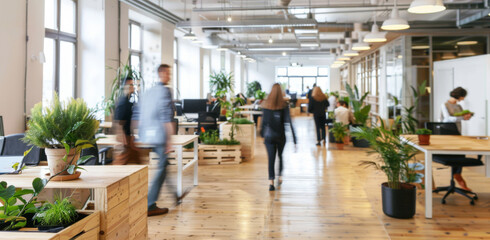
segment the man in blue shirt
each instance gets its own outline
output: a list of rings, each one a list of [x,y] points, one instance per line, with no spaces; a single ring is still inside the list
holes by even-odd
[[[160,191],[165,179],[166,173],[166,168],[168,164],[167,159],[167,155],[171,149],[170,136],[174,134],[175,130],[172,122],[174,114],[171,90],[167,86],[170,81],[170,65],[163,64],[158,67],[158,73],[160,81],[157,85],[147,91],[142,98],[139,105],[139,134],[141,142],[147,144],[154,145],[154,150],[159,156],[159,161],[158,168],[152,181],[148,194],[148,216],[160,215],[168,213],[168,208],[159,208],[156,204]]]

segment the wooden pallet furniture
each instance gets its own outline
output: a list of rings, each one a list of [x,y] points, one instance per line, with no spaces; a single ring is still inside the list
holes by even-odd
[[[183,156],[182,154],[183,160],[183,164],[187,164],[188,163],[194,159],[194,154],[193,149],[183,149]],[[167,155],[167,159],[170,165],[175,165],[177,164],[177,153],[173,150]],[[155,152],[151,152],[150,155],[151,160],[158,160],[159,157],[158,156]]]
[[[23,240],[62,240],[66,239],[89,240],[95,240],[99,239],[100,223],[100,211],[96,211],[88,214],[91,214],[77,222],[57,233],[38,232],[37,228],[23,228],[18,231],[0,232],[1,236],[0,238],[8,240],[10,239]]]
[[[46,189],[53,189],[65,188],[72,189],[92,189],[94,201],[94,210],[100,211],[100,224],[99,239],[147,239],[147,205],[148,183],[148,167],[140,165],[125,165],[119,166],[107,165],[105,166],[83,166],[88,171],[83,171],[79,179],[71,181],[52,181],[47,184]],[[42,177],[50,170],[46,167],[27,167],[21,174],[15,175],[0,175],[0,181],[5,181],[10,184],[20,188],[32,188],[32,180],[36,177]]]
[[[238,124],[238,131],[235,132],[235,139],[239,141],[242,147],[241,149],[241,153],[244,161],[249,161],[253,160],[255,152],[255,148],[256,130],[254,124]],[[221,139],[225,138],[229,138],[229,134],[231,130],[231,124],[228,123],[220,125],[220,137]]]
[[[203,165],[226,164],[239,164],[241,161],[241,145],[205,145],[201,144],[199,147],[199,164]]]

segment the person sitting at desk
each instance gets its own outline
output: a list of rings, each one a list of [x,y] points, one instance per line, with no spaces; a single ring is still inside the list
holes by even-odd
[[[346,102],[344,101],[340,101],[337,103],[337,107],[334,112],[336,122],[340,122],[344,124],[345,125],[347,125],[354,122],[354,117],[352,111],[349,110]]]

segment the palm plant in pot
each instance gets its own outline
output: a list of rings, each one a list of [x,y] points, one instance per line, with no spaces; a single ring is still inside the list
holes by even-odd
[[[415,133],[418,135],[419,145],[430,145],[430,136],[432,133],[432,131],[428,129],[424,128],[420,128],[422,129],[417,129]]]
[[[93,147],[93,143],[97,140],[94,137],[99,127],[99,123],[96,118],[93,110],[88,108],[85,102],[81,99],[72,99],[62,103],[56,93],[51,103],[47,106],[43,108],[42,103],[37,103],[31,111],[31,117],[28,123],[29,128],[26,133],[23,139],[26,143],[34,145],[40,148],[45,148],[49,168],[51,176],[58,175],[76,175],[68,177],[74,179],[78,178],[80,172],[77,172],[78,166],[93,156],[85,156],[79,159],[79,154],[82,149]],[[60,176],[60,178],[52,180],[67,180],[67,177]]]
[[[359,93],[357,86],[354,86],[354,91],[348,83],[346,85],[346,89],[349,95],[349,99],[353,109],[353,113],[355,122],[351,127],[366,127],[370,112],[371,108],[371,105],[364,105],[364,102],[369,93],[370,92],[366,92],[362,97]],[[355,137],[353,137],[352,140],[354,147],[369,147],[369,141],[362,139],[358,139]]]
[[[344,140],[347,135],[347,133],[348,125],[344,125],[344,124],[340,122],[336,122],[333,124],[333,128],[328,131],[332,132],[335,139],[336,145],[338,150],[343,150],[344,146]]]
[[[363,161],[360,165],[371,166],[384,172],[388,178],[387,182],[382,183],[382,192],[383,212],[387,215],[391,217],[404,219],[413,217],[415,213],[416,203],[416,187],[409,183],[416,179],[417,173],[413,167],[414,157],[417,152],[417,150],[407,143],[401,140],[396,132],[385,128],[383,122],[380,127],[367,128],[353,127],[351,134],[358,138],[365,139],[369,142],[373,152],[378,154],[377,160],[371,161]]]

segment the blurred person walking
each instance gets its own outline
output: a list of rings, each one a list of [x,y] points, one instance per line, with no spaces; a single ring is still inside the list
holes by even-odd
[[[322,91],[320,87],[313,87],[311,98],[309,99],[308,112],[313,113],[313,118],[315,123],[317,139],[317,146],[320,146],[322,140],[324,143],[326,146],[326,127],[325,129],[326,121],[326,111],[329,106],[329,102],[327,100],[326,95]]]
[[[148,216],[159,215],[168,213],[168,208],[161,208],[156,205],[160,192],[166,176],[166,168],[168,164],[167,155],[171,149],[170,136],[174,134],[175,130],[173,125],[174,109],[172,105],[172,94],[170,88],[166,86],[170,81],[171,71],[169,65],[163,64],[158,67],[158,74],[160,81],[158,84],[146,92],[142,98],[139,105],[139,129],[140,141],[145,144],[154,145],[153,151],[157,153],[159,157],[158,167],[150,186],[148,194]]]
[[[283,158],[282,155],[286,141],[285,128],[285,123],[290,123],[291,130],[293,134],[293,140],[296,145],[296,140],[288,106],[284,98],[282,90],[279,84],[276,83],[272,86],[272,90],[265,101],[262,105],[263,111],[263,116],[262,125],[260,133],[264,140],[268,155],[268,172],[270,182],[269,191],[274,191],[276,152],[279,157],[279,185],[282,184]]]
[[[134,143],[134,137],[131,132],[131,121],[133,114],[133,106],[135,103],[135,81],[131,75],[133,74],[128,74],[124,82],[123,87],[123,95],[119,97],[119,98],[116,104],[114,116],[115,121],[116,131],[118,141],[123,143],[122,148],[123,149],[119,149],[119,145],[112,164],[116,165],[125,165],[131,160],[136,163],[139,163],[139,152]]]

